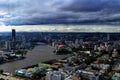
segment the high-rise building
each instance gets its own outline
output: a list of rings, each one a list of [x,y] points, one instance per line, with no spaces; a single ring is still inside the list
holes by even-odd
[[[76,39],[75,42],[75,48],[78,48],[80,46],[79,43],[79,39]]]
[[[26,40],[24,35],[20,37],[22,37],[22,47],[25,48]]]
[[[15,29],[12,29],[12,40],[11,47],[13,50],[16,49],[16,33]]]
[[[16,33],[15,29],[12,29],[12,41],[15,42],[16,40]]]
[[[83,39],[80,39],[79,43],[81,44],[79,45],[83,45]]]
[[[11,49],[11,45],[10,41],[5,41],[5,44],[6,50],[10,51]]]

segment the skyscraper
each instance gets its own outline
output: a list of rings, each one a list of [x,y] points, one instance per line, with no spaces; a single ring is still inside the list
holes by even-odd
[[[15,42],[16,40],[16,33],[15,29],[12,29],[12,41]]]
[[[11,49],[14,49],[12,50],[16,49],[16,33],[15,29],[12,29],[12,38]]]

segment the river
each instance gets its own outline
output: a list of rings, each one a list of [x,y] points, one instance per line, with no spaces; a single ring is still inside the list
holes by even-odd
[[[2,69],[7,72],[12,72],[13,74],[15,70],[18,69],[29,66],[37,64],[40,62],[46,61],[54,59],[61,59],[69,55],[57,55],[53,54],[53,48],[52,47],[42,43],[37,46],[32,50],[27,52],[26,58],[22,60],[12,61],[14,62],[9,62],[2,64],[0,64],[0,69]]]

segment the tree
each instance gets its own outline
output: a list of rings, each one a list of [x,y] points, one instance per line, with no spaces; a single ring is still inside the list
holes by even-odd
[[[3,69],[0,69],[0,74],[3,74],[4,70],[3,72]]]
[[[0,80],[4,80],[6,79],[0,78]]]
[[[19,55],[25,56],[27,52],[26,50],[19,50],[15,53]]]

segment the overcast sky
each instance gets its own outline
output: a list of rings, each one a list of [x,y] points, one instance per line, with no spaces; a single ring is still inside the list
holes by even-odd
[[[115,30],[113,31],[117,31],[116,27],[115,27],[116,25],[118,29],[119,28],[120,22],[120,0],[0,0],[0,25],[2,25],[2,28],[6,26],[21,26],[26,25],[28,26],[24,28],[31,28],[27,25],[36,25],[37,26],[42,24],[47,25],[55,24],[62,25],[63,28],[66,27],[65,25],[79,25],[79,27],[83,27],[80,25],[84,25],[88,26],[87,28],[91,29],[92,31],[92,27],[89,27],[90,24],[91,25],[107,25],[110,29],[112,25]],[[56,28],[58,26],[54,26],[56,29],[56,32],[58,28]],[[105,29],[106,27],[102,26],[100,27]],[[74,28],[74,27],[69,26],[69,27]],[[96,32],[97,30],[97,26],[96,27]],[[63,26],[64,23],[64,27]],[[83,30],[84,32],[84,29]]]

